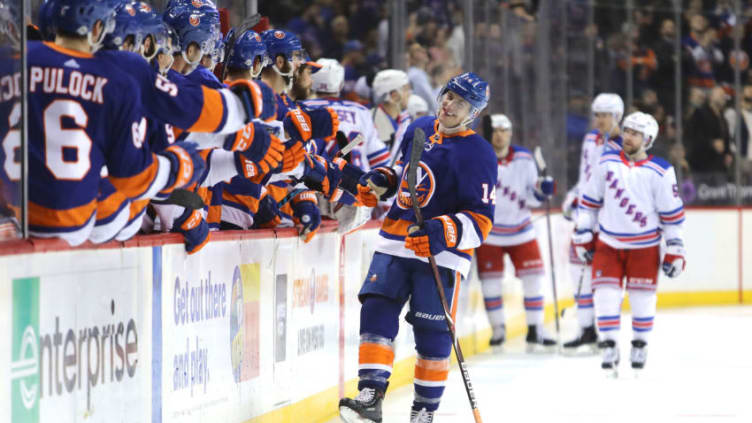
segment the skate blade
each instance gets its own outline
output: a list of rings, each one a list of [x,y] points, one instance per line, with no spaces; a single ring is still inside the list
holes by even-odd
[[[340,419],[345,423],[377,423],[372,420],[362,417],[358,413],[347,407],[339,407],[340,415]]]

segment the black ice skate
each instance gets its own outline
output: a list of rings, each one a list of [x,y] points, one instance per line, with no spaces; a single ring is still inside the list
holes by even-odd
[[[422,409],[418,411],[412,409],[411,412],[410,423],[433,423],[434,411],[427,411],[426,409]]]
[[[563,344],[564,352],[567,353],[574,353],[578,351],[580,347],[588,347],[589,351],[593,353],[596,351],[598,338],[597,337],[596,331],[594,326],[590,326],[583,328],[581,334],[576,338]]]
[[[528,353],[533,352],[550,352],[554,350],[557,344],[555,340],[549,337],[541,328],[536,325],[529,325],[526,338],[527,348],[526,347]]]
[[[603,352],[603,357],[601,367],[606,371],[608,376],[618,377],[619,351],[615,341],[611,340],[606,340],[599,343],[598,346]]]
[[[382,404],[385,393],[372,388],[363,388],[355,398],[342,398],[339,403],[340,416],[342,421],[346,423],[382,423]]]
[[[500,347],[505,341],[505,325],[502,324],[501,326],[493,328],[492,336],[489,343],[492,348],[496,347]]]
[[[632,347],[631,352],[631,367],[636,370],[642,370],[645,365],[647,354],[646,342],[642,340],[631,340]]]

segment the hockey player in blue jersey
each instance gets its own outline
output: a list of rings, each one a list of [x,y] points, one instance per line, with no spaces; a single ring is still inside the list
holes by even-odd
[[[277,120],[282,121],[290,109],[295,107],[294,101],[288,94],[293,84],[293,78],[299,66],[306,61],[307,56],[298,37],[290,32],[270,29],[260,34],[265,44],[270,61],[261,73],[261,80],[269,84],[277,95],[278,107],[277,106],[278,115]]]
[[[101,43],[105,34],[112,29],[114,3],[100,0],[57,0],[50,19],[57,35],[54,42],[29,42],[29,180],[30,184],[29,215],[30,231],[33,236],[62,238],[74,246],[88,239],[97,213],[97,198],[101,167],[107,165],[110,183],[128,198],[141,199],[150,198],[193,183],[206,165],[190,144],[176,144],[155,156],[144,143],[136,129],[141,121],[140,96],[134,81],[115,66],[91,54]]]
[[[359,295],[361,303],[358,397],[340,400],[340,415],[345,422],[382,422],[381,406],[391,373],[394,357],[393,343],[398,331],[400,311],[409,299],[410,304],[406,319],[412,324],[418,356],[415,368],[415,395],[411,412],[411,423],[430,423],[439,405],[449,371],[452,342],[427,257],[432,253],[437,262],[453,317],[456,311],[458,295],[462,279],[469,272],[473,249],[481,245],[490,232],[494,215],[494,198],[492,194],[497,178],[497,165],[494,151],[488,142],[467,127],[485,107],[489,97],[488,84],[474,73],[465,73],[451,79],[440,92],[438,117],[423,117],[411,124],[402,140],[401,157],[410,157],[412,139],[418,127],[427,135],[418,171],[417,197],[426,222],[418,229],[406,180],[406,162],[398,161],[395,167],[381,167],[364,174],[358,187],[360,198],[367,206],[397,195],[379,232],[379,241],[368,272]]]

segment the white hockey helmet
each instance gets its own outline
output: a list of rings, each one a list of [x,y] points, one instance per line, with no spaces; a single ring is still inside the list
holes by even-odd
[[[407,111],[414,120],[420,112],[423,116],[429,112],[428,103],[421,97],[415,94],[411,94],[408,101]]]
[[[502,114],[494,114],[490,116],[492,129],[512,130],[512,123],[506,115]]]
[[[643,135],[644,147],[646,151],[652,147],[659,131],[659,126],[654,117],[648,114],[638,111],[629,115],[624,119],[623,126],[624,130],[628,128],[641,133]]]
[[[410,83],[407,74],[403,71],[395,69],[388,69],[378,72],[375,76],[372,85],[373,100],[377,104],[383,103],[391,92],[399,89]]]
[[[312,91],[333,94],[339,94],[344,86],[345,72],[344,68],[337,60],[328,58],[320,58],[315,63],[320,66],[311,72],[312,84]]]
[[[616,126],[621,121],[624,111],[624,103],[619,95],[612,93],[601,93],[594,98],[592,105],[592,113],[609,113],[613,115],[616,120]]]

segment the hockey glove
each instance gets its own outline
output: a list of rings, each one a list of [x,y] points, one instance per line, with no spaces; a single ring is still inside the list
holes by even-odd
[[[193,254],[199,251],[209,241],[210,235],[209,226],[199,210],[185,209],[184,213],[173,222],[172,230],[175,232],[181,233],[184,238],[185,247],[188,254]]]
[[[289,172],[296,168],[304,160],[306,153],[303,143],[298,141],[290,140],[284,144],[285,148],[283,155],[282,162],[281,172]]]
[[[192,184],[198,180],[206,168],[206,164],[196,149],[196,143],[180,142],[169,146],[158,154],[170,160],[171,165],[169,178],[167,183],[159,195],[167,195],[175,189],[184,187]]]
[[[539,201],[543,201],[549,198],[555,194],[556,189],[556,185],[554,180],[550,175],[545,177],[539,177],[536,183],[534,194]]]
[[[567,194],[562,205],[562,214],[564,218],[571,221],[573,218],[572,216],[574,212],[578,207],[579,204],[578,197],[572,188]]]
[[[679,239],[673,239],[668,241],[667,242],[667,248],[663,259],[662,268],[664,272],[668,277],[673,278],[677,277],[682,273],[686,266],[685,251],[683,246],[683,242]]]
[[[260,201],[258,210],[254,218],[254,228],[275,228],[281,221],[280,213],[278,204],[271,195],[266,194]]]
[[[313,191],[303,191],[291,200],[291,206],[293,210],[293,216],[296,223],[302,225],[299,235],[306,244],[313,238],[318,230],[321,223],[321,216],[316,196]]]
[[[244,167],[246,162],[251,162],[255,164],[256,169],[255,174],[261,173],[265,174],[277,167],[283,158],[284,146],[277,137],[269,134],[263,129],[254,130],[253,123],[249,123],[244,129],[236,134],[229,135],[224,148],[227,150],[236,151],[236,153],[242,155],[245,160],[240,160]],[[242,171],[238,166],[238,172],[244,174],[249,172]]]
[[[593,232],[587,229],[585,230],[576,230],[572,238],[572,242],[577,256],[580,260],[587,263],[591,263],[595,249],[595,242]]]
[[[338,188],[342,177],[342,168],[345,162],[340,159],[335,159],[335,162],[330,162],[318,155],[312,155],[306,154],[304,161],[304,168],[303,181],[308,188],[323,193],[325,197],[331,201],[337,201],[343,192]]]
[[[260,81],[244,80],[236,80],[229,84],[229,89],[240,98],[246,113],[247,121],[257,118],[266,121],[272,120],[276,117],[277,109],[276,98],[274,93],[270,86]]]
[[[429,255],[436,255],[449,248],[456,247],[461,237],[461,224],[456,218],[450,215],[442,215],[425,221],[422,228],[412,224],[408,229],[408,235],[405,240],[405,247],[414,251],[417,256],[422,257],[429,257]]]
[[[288,112],[283,121],[284,129],[290,138],[296,141],[306,142],[313,138],[318,138],[326,140],[334,138],[339,126],[339,121],[336,113],[330,108],[325,107],[321,108],[302,109],[300,108],[292,109]]]
[[[398,186],[398,179],[394,170],[389,167],[379,167],[366,173],[360,178],[357,188],[358,192],[357,197],[366,207],[375,207],[379,200],[385,200],[391,197],[396,193]]]

